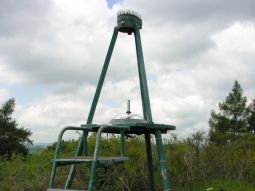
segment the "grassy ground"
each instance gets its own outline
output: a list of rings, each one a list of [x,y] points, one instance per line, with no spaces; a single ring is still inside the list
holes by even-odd
[[[217,181],[213,181],[209,183],[206,185],[196,185],[193,190],[196,191],[231,191],[255,191],[255,184],[246,183],[242,182],[242,183],[234,181],[226,180],[227,181],[218,180]]]
[[[242,181],[238,181],[241,176],[233,176],[237,168],[230,168],[226,165],[231,165],[235,167],[240,157],[231,157],[225,164],[221,160],[217,160],[211,156],[218,156],[221,148],[210,148],[209,162],[208,164],[204,155],[201,156],[201,165],[199,169],[194,161],[196,161],[191,148],[184,143],[177,143],[165,146],[166,161],[169,161],[170,173],[170,180],[172,191],[255,191],[255,183],[254,179],[255,175],[254,167],[255,161],[255,154],[253,149],[246,155],[248,167],[246,172],[250,176],[245,180],[245,176],[241,177]],[[16,155],[9,161],[0,161],[0,191],[43,191],[47,190],[51,166],[50,162],[54,153],[54,147],[42,151],[31,154],[26,157]],[[98,169],[95,184],[95,190],[106,191],[148,191],[146,155],[144,143],[137,139],[130,139],[127,143],[127,155],[132,159],[124,164],[115,166],[107,169],[103,168]],[[82,165],[77,168],[77,173],[73,185],[75,189],[86,188],[89,171],[86,165]],[[118,153],[118,138],[112,138],[109,141],[103,140],[100,154],[108,156],[116,156]],[[59,167],[57,171],[56,186],[60,188],[64,185],[69,171],[69,167]],[[77,142],[71,141],[62,144],[63,156],[73,156]],[[162,189],[159,165],[154,153],[153,157],[155,165],[154,166],[156,190],[161,191]],[[217,164],[227,172],[223,179],[218,179],[221,174],[220,169]],[[94,140],[89,141],[89,152],[93,153],[93,144]],[[225,149],[223,155],[227,157],[229,152],[231,155],[236,154]],[[208,172],[212,174],[211,176],[206,176]],[[234,146],[233,150],[237,150]],[[202,165],[206,165],[204,169]],[[229,159],[226,157],[223,159]]]

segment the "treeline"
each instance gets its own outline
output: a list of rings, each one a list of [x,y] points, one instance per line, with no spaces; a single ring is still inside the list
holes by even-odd
[[[243,91],[240,84],[235,80],[232,90],[223,102],[219,103],[219,111],[217,112],[213,110],[211,112],[211,117],[209,121],[210,131],[210,142],[218,144],[226,144],[236,140],[237,139],[242,138],[247,134],[255,134],[255,99],[253,99],[251,103],[247,106],[247,98],[243,95]]]
[[[173,191],[255,191],[255,136],[254,132],[255,106],[255,102],[253,99],[249,105],[247,99],[243,94],[240,84],[236,81],[231,91],[224,101],[219,103],[219,108],[211,111],[211,116],[209,120],[210,129],[209,133],[201,130],[194,133],[185,139],[178,139],[175,134],[169,134],[168,138],[164,140],[165,155],[169,169],[171,187]],[[43,191],[47,190],[51,166],[50,161],[53,156],[56,143],[46,149],[37,153],[29,154],[25,152],[20,155],[17,151],[13,152],[10,158],[3,154],[0,163],[0,191]],[[96,180],[95,190],[112,191],[145,191],[149,190],[147,171],[146,156],[144,138],[140,137],[128,138],[126,142],[126,155],[131,159],[123,164],[107,168],[98,168]],[[119,137],[115,136],[111,136],[108,138],[103,138],[100,149],[100,155],[105,156],[119,156]],[[85,189],[88,182],[89,166],[83,164],[78,167],[74,181],[74,189]],[[156,190],[162,190],[160,172],[155,143],[152,145]],[[73,156],[77,147],[78,141],[62,141],[61,157]],[[59,188],[63,188],[69,169],[67,166],[58,168],[57,174],[56,183]],[[93,153],[95,141],[95,136],[93,133],[88,140],[88,144],[89,154]],[[26,138],[24,142],[18,142],[22,145],[29,142]],[[10,115],[8,115],[10,121],[12,121]],[[6,133],[4,138],[7,138]]]
[[[32,135],[31,131],[22,127],[19,128],[17,123],[13,117],[12,116],[13,113],[15,109],[15,99],[11,98],[1,105],[0,110],[0,157],[4,160],[10,160],[13,154],[20,154],[24,155],[24,156],[28,154],[28,151],[27,146],[32,144],[32,141],[28,138]]]

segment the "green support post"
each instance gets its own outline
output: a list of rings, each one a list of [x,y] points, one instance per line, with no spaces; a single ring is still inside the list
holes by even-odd
[[[148,133],[146,134],[145,135],[146,150],[147,156],[147,161],[148,171],[150,186],[150,191],[155,191],[154,175],[153,170],[153,163],[152,154],[151,145],[150,134]]]
[[[168,173],[167,164],[164,156],[164,152],[161,133],[159,130],[155,132],[155,136],[157,148],[159,161],[160,165],[160,169],[162,178],[163,191],[170,191],[169,177]]]
[[[96,175],[96,171],[97,157],[100,145],[101,135],[102,131],[107,127],[105,126],[101,126],[98,131],[97,134],[95,148],[93,156],[93,160],[91,168],[90,178],[89,180],[88,191],[92,191],[93,189],[94,179]]]
[[[116,41],[118,33],[118,31],[116,27],[115,26],[113,33],[109,48],[107,53],[103,67],[101,73],[98,83],[96,91],[94,97],[89,114],[87,121],[87,124],[91,124],[93,120],[94,115],[98,101],[101,91],[105,78],[106,74],[109,64],[112,54]]]
[[[51,173],[49,186],[50,188],[54,188],[54,184],[56,172],[57,162],[56,164],[56,159],[59,157],[60,147],[61,142],[63,133],[64,133],[64,130],[62,130],[59,134],[57,144],[55,149],[55,153],[53,162],[52,167],[52,171]]]
[[[152,119],[150,103],[149,95],[148,91],[146,75],[144,63],[143,53],[142,48],[140,34],[140,32],[138,28],[134,33],[135,37],[136,50],[137,56],[138,66],[139,74],[139,78],[141,86],[141,91],[143,103],[143,107],[145,107],[146,116],[145,120],[146,119],[148,123],[152,123]]]
[[[87,138],[89,133],[87,132],[84,133],[82,133],[83,143],[83,147],[82,145],[83,150],[83,154],[84,156],[88,156],[87,140]]]
[[[150,123],[152,122],[152,116],[151,111],[150,102],[147,84],[146,74],[145,70],[143,54],[140,35],[139,29],[138,29],[134,31],[135,40],[137,57],[138,67],[139,78],[141,93],[142,102],[144,118],[146,120]],[[153,169],[152,155],[151,146],[150,134],[145,134],[146,150],[147,158],[147,162],[150,186],[150,190],[153,191],[155,190],[154,176]]]
[[[116,27],[115,26],[112,37],[107,54],[105,60],[101,73],[98,83],[97,87],[93,100],[88,117],[87,122],[87,124],[91,124],[93,120],[94,115],[98,101],[101,91],[104,81],[105,77],[109,64],[111,57],[116,41],[118,33],[118,31]],[[71,188],[72,182],[73,182],[73,178],[75,174],[76,169],[76,165],[74,163],[71,167],[67,180],[65,185],[65,189]],[[76,152],[76,156],[78,156],[81,154],[83,143],[83,139],[81,139],[78,145],[77,151]]]
[[[125,142],[124,131],[121,131],[120,134],[120,156],[123,157],[125,156]]]

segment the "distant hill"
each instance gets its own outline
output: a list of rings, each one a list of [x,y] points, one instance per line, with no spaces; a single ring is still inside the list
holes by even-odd
[[[49,146],[53,144],[51,143],[35,143],[32,145],[28,146],[29,152],[32,153],[39,153],[43,150],[47,148]]]
[[[33,146],[37,147],[38,146],[43,148],[47,148],[47,146],[49,146],[53,144],[54,143],[34,143]]]

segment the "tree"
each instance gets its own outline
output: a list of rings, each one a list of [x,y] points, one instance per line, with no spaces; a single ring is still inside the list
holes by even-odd
[[[9,160],[11,157],[13,153],[26,155],[28,154],[28,150],[25,145],[32,144],[32,141],[28,138],[30,137],[32,133],[27,129],[22,128],[24,127],[18,128],[18,125],[15,120],[11,116],[14,111],[15,107],[15,101],[13,98],[8,100],[3,104],[2,105],[0,109],[0,154],[4,159]]]
[[[196,165],[198,168],[199,164],[199,155],[200,151],[206,144],[206,132],[202,130],[200,130],[194,133],[187,139],[187,143],[195,150],[196,160]]]
[[[249,114],[248,121],[248,131],[253,132],[254,135],[255,133],[255,99],[253,99],[252,103],[249,105],[248,110]]]
[[[222,103],[219,103],[219,111],[217,114],[213,109],[211,112],[211,117],[209,120],[209,125],[211,129],[210,133],[210,137],[211,141],[216,142],[223,143],[228,140],[234,139],[235,140],[237,134],[248,131],[247,130],[247,123],[248,111],[246,106],[247,98],[243,95],[243,91],[240,84],[236,81],[235,80],[232,90]]]

